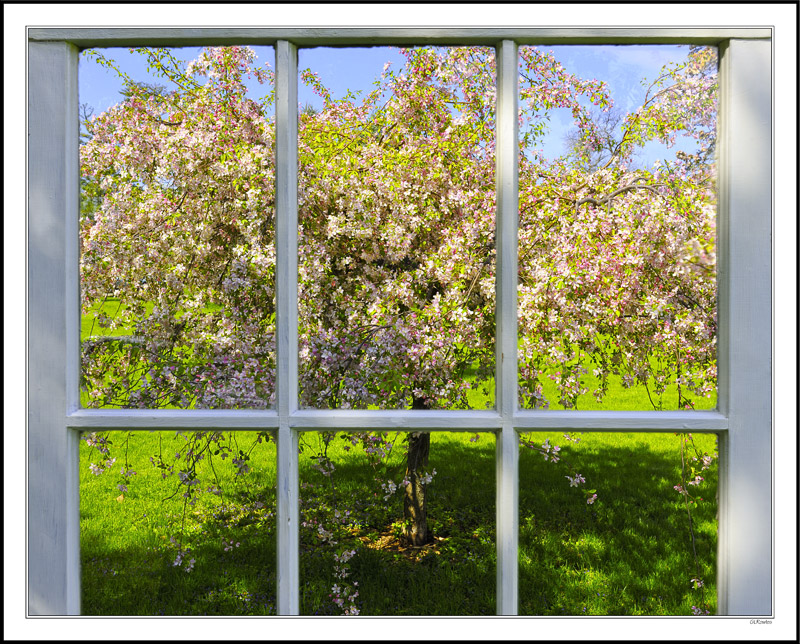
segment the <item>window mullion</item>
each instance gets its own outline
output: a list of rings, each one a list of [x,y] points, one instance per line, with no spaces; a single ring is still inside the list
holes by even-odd
[[[298,132],[297,97],[297,47],[287,41],[278,41],[276,48],[276,197],[275,201],[277,369],[277,404],[279,420],[277,451],[277,523],[278,615],[299,615],[299,508],[298,435],[289,425],[290,414],[297,409],[298,376],[297,305],[297,175],[298,167],[297,136]]]
[[[517,405],[517,285],[518,169],[518,46],[513,40],[503,40],[497,48],[496,133],[496,257],[497,265],[496,290],[496,400],[502,420],[502,429],[497,433],[496,461],[497,598],[497,612],[501,615],[516,615],[518,603],[518,438],[513,423]]]

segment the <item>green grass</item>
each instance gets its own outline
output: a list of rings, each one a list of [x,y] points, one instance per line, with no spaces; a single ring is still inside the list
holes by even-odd
[[[112,319],[118,317],[124,310],[118,298],[114,298],[108,297],[103,302],[92,307],[89,314],[83,315],[81,319],[81,340],[85,339],[91,336],[112,336],[125,335],[133,333],[133,329],[125,327],[112,330],[101,326],[96,322],[95,315],[101,313]],[[151,312],[153,307],[153,303],[147,303],[146,308],[147,315]]]
[[[586,505],[584,493],[567,485],[562,464],[545,463],[540,455],[522,447],[520,457],[519,610],[522,615],[687,615],[704,597],[713,612],[715,606],[716,478],[712,472],[698,492],[707,500],[692,511],[705,588],[703,596],[689,585],[695,573],[685,509],[673,485],[680,482],[679,440],[675,435],[584,434],[578,447],[565,442],[558,433],[532,435],[538,443],[547,438],[562,445],[562,454],[600,495],[595,505]],[[229,462],[213,461],[224,491],[222,498],[208,494],[184,517],[181,498],[165,499],[178,487],[175,475],[165,480],[147,460],[160,449],[167,455],[183,442],[172,433],[137,432],[130,441],[128,460],[138,473],[122,495],[117,487],[123,451],[118,447],[115,467],[98,477],[88,471],[89,447],[81,445],[81,533],[84,615],[266,615],[275,613],[276,549],[275,540],[274,443],[262,444],[252,453],[252,473],[236,478]],[[404,549],[396,538],[402,516],[401,496],[397,493],[386,502],[375,477],[399,479],[402,472],[402,442],[397,443],[387,467],[372,468],[360,448],[345,452],[348,442],[337,437],[327,451],[334,464],[335,497],[331,495],[330,480],[311,466],[321,438],[316,434],[305,435],[300,464],[302,518],[312,524],[300,530],[301,615],[339,615],[328,594],[336,582],[334,554],[353,548],[358,552],[348,563],[348,581],[358,581],[357,605],[363,615],[492,615],[496,611],[494,437],[485,433],[473,444],[466,433],[434,433],[429,469],[438,471],[429,487],[429,522],[437,540],[421,549]],[[333,511],[351,514],[337,534],[335,547],[322,542],[313,521],[319,517],[330,530]],[[197,562],[190,573],[172,564],[178,551],[168,538],[179,535]],[[714,436],[695,436],[699,448],[714,452]],[[246,446],[253,437],[238,433],[239,445]],[[126,433],[114,432],[111,439],[122,445]],[[241,545],[225,552],[224,545],[230,540]]]
[[[659,398],[652,390],[652,403],[644,388],[640,385],[624,388],[620,376],[610,375],[608,381],[608,392],[600,403],[591,393],[600,386],[600,379],[593,375],[591,364],[584,364],[588,371],[581,379],[581,383],[589,392],[578,397],[577,406],[578,411],[596,410],[619,411],[654,411],[654,404],[664,411],[678,410],[678,390],[676,385],[668,387]],[[683,389],[684,398],[688,397],[694,405],[694,410],[707,410],[716,408],[716,393],[708,397],[697,396]],[[550,409],[565,409],[558,403],[559,395],[555,383],[549,378],[543,378],[543,395],[550,401]]]
[[[385,502],[384,493],[374,479],[401,481],[403,472],[403,438],[389,434],[396,442],[387,466],[373,471],[360,449],[344,453],[347,442],[337,437],[328,451],[336,464],[338,511],[351,513],[350,526],[355,527],[354,534],[338,548],[357,547],[357,554],[350,562],[350,576],[358,581],[359,597],[357,603],[363,615],[491,615],[495,613],[495,578],[494,513],[495,504],[494,437],[485,433],[475,445],[469,442],[469,435],[436,433],[432,437],[428,472],[437,472],[428,490],[429,524],[435,535],[434,543],[421,549],[405,548],[399,540],[402,516],[402,499],[398,491]],[[332,550],[319,547],[320,540],[313,530],[301,530],[301,614],[337,614],[327,595],[334,583]],[[301,461],[302,508],[317,509],[328,496],[329,483],[324,475],[304,465],[312,450],[306,448]],[[309,435],[307,439],[313,446],[320,438]]]
[[[715,577],[716,541],[716,469],[709,470],[696,495],[704,498],[692,511],[697,552],[702,568],[699,575],[705,582],[704,593],[691,588],[691,579],[697,576],[683,498],[672,487],[680,482],[680,440],[673,434],[638,434],[606,433],[583,435],[580,445],[565,447],[565,457],[586,478],[587,486],[597,490],[599,497],[595,505],[587,505],[577,490],[565,484],[564,474],[537,454],[524,449],[520,456],[520,614],[535,615],[686,615],[705,598],[714,613],[716,602]],[[696,447],[711,454],[716,451],[714,435],[694,436]],[[564,446],[558,433],[532,435],[539,444],[547,437]]]
[[[98,455],[82,440],[80,450],[80,522],[83,594],[82,613],[89,615],[205,615],[275,614],[275,443],[260,445],[259,457],[246,477],[237,477],[229,459],[213,459],[223,497],[205,493],[194,508],[186,507],[180,493],[170,498],[179,486],[175,474],[162,480],[161,471],[150,463],[150,457],[163,452],[165,460],[185,442],[173,432],[135,432],[128,442],[127,459],[137,474],[131,478],[126,493],[116,487],[123,481],[118,472],[125,463],[126,432],[110,432],[116,464],[98,477],[89,471],[89,462],[98,462]],[[179,545],[190,550],[197,563],[191,573],[174,564]],[[198,468],[206,485],[214,481],[207,459]],[[226,552],[225,544],[233,539],[234,547]]]
[[[693,590],[690,581],[696,574],[685,508],[673,485],[680,483],[680,441],[674,434],[590,433],[576,446],[565,441],[560,432],[528,435],[538,445],[546,439],[562,446],[562,463],[546,463],[539,453],[521,447],[519,495],[519,612],[523,615],[687,615],[704,600],[713,614],[716,604],[716,466],[696,493],[704,498],[692,512],[704,591]],[[219,478],[222,496],[204,493],[194,508],[184,506],[174,474],[165,479],[149,458],[163,452],[167,463],[184,442],[172,432],[135,432],[126,443],[126,432],[112,432],[116,463],[99,477],[90,472],[89,463],[101,460],[82,440],[80,449],[81,503],[82,613],[89,615],[271,615],[276,614],[275,448],[272,441],[258,446],[251,454],[252,472],[239,478],[229,459],[213,458],[213,470]],[[332,585],[359,582],[356,603],[362,615],[494,615],[496,608],[495,437],[487,432],[475,443],[464,433],[433,433],[429,469],[438,472],[429,487],[429,524],[437,539],[421,549],[404,548],[399,541],[403,502],[398,492],[386,501],[377,479],[400,481],[403,471],[403,443],[399,437],[388,461],[373,468],[360,447],[347,450],[349,442],[339,437],[330,442],[327,453],[337,468],[330,479],[312,467],[325,446],[319,433],[302,436],[300,463],[301,498],[300,585],[301,615],[340,615],[330,596]],[[612,385],[608,398],[600,407],[588,394],[578,409],[649,409],[643,390]],[[584,492],[567,484],[567,461],[600,496],[595,505],[587,505]],[[320,539],[315,520],[330,529],[335,511],[350,516],[337,527],[334,546]],[[355,549],[345,580],[336,577],[334,554]],[[192,571],[173,565],[180,544],[196,560]],[[122,493],[118,488],[126,460],[137,473]],[[694,436],[699,449],[714,454],[714,435]],[[214,478],[208,458],[197,466],[206,487]],[[232,436],[245,451],[255,435],[243,432]],[[485,408],[487,396],[475,390],[474,408]],[[697,403],[697,408],[714,408],[714,399]],[[82,336],[90,331],[84,318]]]

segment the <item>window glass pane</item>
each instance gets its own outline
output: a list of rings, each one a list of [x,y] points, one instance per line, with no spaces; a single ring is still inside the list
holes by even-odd
[[[265,408],[274,405],[274,97],[272,79],[272,48],[221,48],[110,50],[83,53],[80,62],[81,140],[81,203],[82,405],[89,407],[203,408]]]
[[[301,435],[300,492],[300,613],[304,615],[495,615],[496,606],[496,583],[494,435],[439,432],[413,435],[402,434],[352,433],[308,433]]]
[[[716,435],[698,435],[597,433],[569,436],[558,433],[521,434],[520,458],[519,561],[519,615],[688,615],[716,613],[717,491],[718,476]]]
[[[208,432],[115,432],[83,434],[80,449],[80,535],[82,586],[81,610],[83,615],[276,615],[276,532],[275,514],[276,448],[269,434]]]
[[[300,49],[301,107],[299,133],[299,321],[301,406],[316,408],[367,408],[410,409],[486,408],[494,405],[494,132],[495,78],[494,50],[485,48],[372,49]]]
[[[565,46],[549,48],[520,48],[520,86],[521,138],[519,232],[519,351],[520,407],[526,408],[641,410],[709,409],[716,407],[716,176],[715,157],[717,58],[714,48],[679,46]]]

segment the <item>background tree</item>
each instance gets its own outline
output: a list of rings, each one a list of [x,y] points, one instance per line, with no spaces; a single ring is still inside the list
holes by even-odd
[[[599,139],[597,144],[591,145],[585,140],[580,129],[574,128],[568,131],[564,137],[568,150],[568,154],[572,155],[585,171],[590,172],[597,170],[613,159],[619,143],[619,135],[618,130],[626,114],[619,107],[615,106],[608,110],[595,110],[592,115],[592,120]]]

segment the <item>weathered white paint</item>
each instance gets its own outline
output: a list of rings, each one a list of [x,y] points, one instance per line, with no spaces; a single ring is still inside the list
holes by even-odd
[[[298,126],[297,73],[297,48],[286,41],[279,41],[276,48],[276,312],[277,338],[277,399],[279,419],[277,463],[277,554],[278,587],[277,608],[280,615],[299,615],[299,491],[298,436],[289,423],[290,414],[296,410],[298,405],[297,277],[298,271],[297,246],[297,182],[298,160],[297,148]]]
[[[237,410],[176,410],[116,409],[79,409],[67,415],[65,424],[72,429],[87,431],[114,430],[145,431],[159,430],[163,431],[210,430],[222,428],[229,430],[256,430],[279,427],[279,417],[277,411]]]
[[[31,615],[76,614],[79,610],[78,431],[102,429],[278,429],[278,607],[281,615],[299,612],[297,431],[338,428],[492,431],[497,432],[498,613],[514,614],[517,602],[518,430],[555,429],[590,431],[674,431],[719,432],[721,440],[720,511],[718,579],[720,613],[761,615],[771,612],[770,224],[771,134],[770,41],[771,30],[759,29],[533,29],[529,30],[481,29],[316,29],[247,30],[213,29],[29,29],[29,227],[28,231],[29,333],[28,469],[28,610]],[[561,43],[717,42],[736,37],[722,54],[721,84],[719,281],[720,285],[720,403],[718,412],[543,412],[516,410],[516,164],[509,168],[510,115],[516,112],[516,49],[518,44]],[[297,129],[296,45],[361,45],[398,43],[493,44],[505,39],[498,47],[498,313],[497,410],[464,412],[396,412],[297,410],[297,199],[296,195]],[[77,49],[63,40],[80,47],[140,44],[266,44],[282,38],[294,41],[277,43],[276,237],[277,241],[278,407],[276,411],[77,410],[78,337],[77,278]]]
[[[503,425],[497,435],[496,454],[497,614],[502,615],[516,615],[518,607],[518,437],[513,425],[518,399],[517,333],[518,245],[518,96],[519,90],[518,45],[510,40],[503,40],[496,49],[497,76],[496,175],[496,352],[496,401]]]
[[[468,431],[493,430],[501,427],[501,418],[498,412],[481,410],[471,411],[456,410],[452,411],[436,410],[432,411],[416,410],[412,411],[368,410],[300,410],[291,415],[290,426],[307,431],[339,429],[371,429],[385,431],[407,430],[412,431]]]
[[[772,375],[771,287],[772,177],[772,111],[771,42],[731,40],[721,53],[721,103],[719,149],[720,182],[719,281],[719,407],[730,423],[727,435],[723,437],[720,455],[724,468],[720,475],[719,568],[720,591],[719,596],[720,612],[732,615],[772,615]]]
[[[517,355],[518,349],[517,324],[518,262],[517,258],[518,196],[518,77],[517,46],[511,41],[504,40],[497,50],[497,78],[496,186],[496,356],[496,404],[503,421],[511,422],[517,409]]]
[[[28,146],[29,215],[28,232],[28,491],[28,612],[32,615],[79,614],[78,477],[78,433],[66,430],[64,420],[67,409],[67,383],[78,384],[66,374],[75,366],[68,364],[67,337],[67,313],[75,314],[74,303],[68,303],[65,275],[69,245],[67,220],[78,217],[76,158],[78,153],[77,48],[65,43],[29,43]]]
[[[727,429],[729,422],[726,416],[717,411],[674,411],[654,412],[612,411],[520,410],[515,414],[514,423],[517,428],[524,431],[542,430],[587,431],[649,432],[670,431],[714,432]]]
[[[515,40],[519,45],[558,44],[685,44],[691,43],[716,45],[728,38],[750,39],[772,37],[769,28],[674,28],[664,27],[642,28],[584,27],[512,28],[472,27],[422,27],[321,28],[290,27],[278,28],[243,28],[233,27],[187,28],[34,28],[29,30],[29,38],[36,40],[65,40],[80,47],[143,46],[192,46],[233,44],[274,45],[280,40],[287,40],[298,46],[366,46],[389,45],[478,45],[493,46],[503,39]]]
[[[503,416],[499,411],[483,410],[432,410],[304,410],[293,411],[286,419],[288,426],[301,431],[348,429],[431,431],[493,431],[503,427]],[[549,430],[648,432],[671,431],[716,432],[728,429],[728,417],[718,411],[619,412],[609,411],[517,410],[511,414],[511,424],[520,431]],[[65,423],[68,428],[85,431],[114,430],[147,431],[153,429],[183,431],[193,429],[255,430],[279,427],[281,421],[277,411],[239,410],[207,410],[79,409],[66,415]]]

